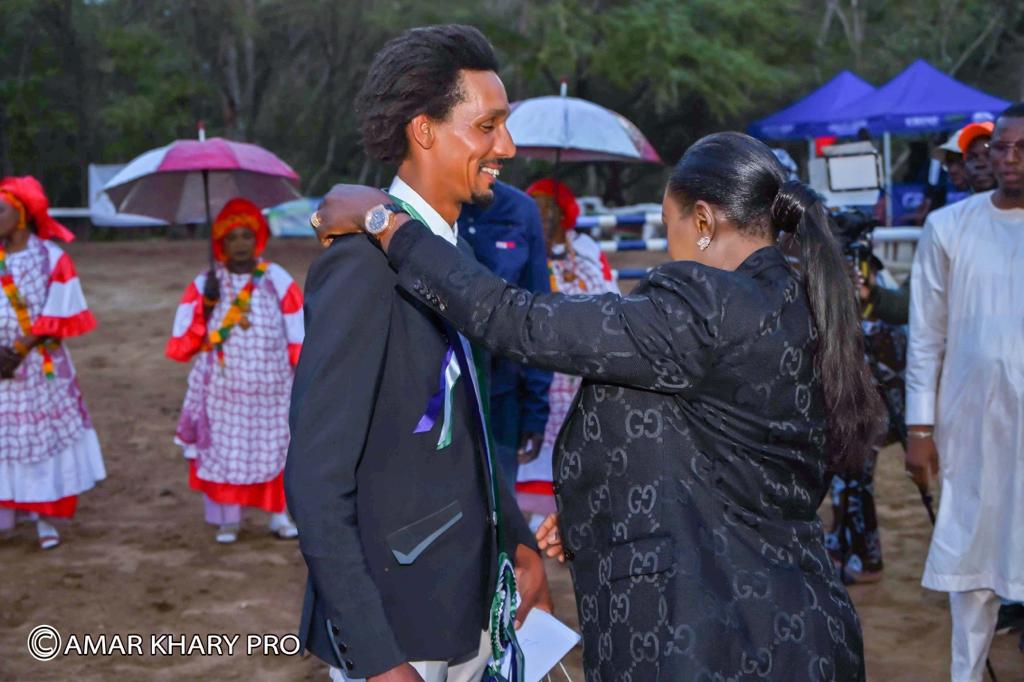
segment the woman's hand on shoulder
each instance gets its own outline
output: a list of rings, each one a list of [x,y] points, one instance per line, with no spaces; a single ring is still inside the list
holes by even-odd
[[[389,202],[387,194],[375,188],[359,185],[337,184],[324,197],[310,221],[319,239],[324,246],[328,246],[336,237],[360,232],[363,230],[366,213],[372,208],[380,204]]]

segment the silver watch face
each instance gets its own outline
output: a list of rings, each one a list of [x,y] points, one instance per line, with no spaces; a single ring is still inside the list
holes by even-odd
[[[382,205],[378,205],[368,211],[365,223],[366,231],[371,234],[376,235],[382,232],[387,227],[391,213]]]

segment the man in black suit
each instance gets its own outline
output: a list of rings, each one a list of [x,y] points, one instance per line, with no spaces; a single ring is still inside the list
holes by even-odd
[[[300,532],[300,546],[309,571],[299,636],[307,649],[331,665],[333,680],[367,678],[372,681],[478,681],[489,656],[488,621],[502,553],[513,560],[522,602],[516,618],[521,622],[534,604],[550,611],[550,599],[542,562],[533,539],[485,443],[477,378],[466,339],[397,285],[398,280],[376,243],[361,234],[338,240],[313,264],[306,282],[306,342],[296,371],[291,408],[291,445],[284,475],[288,504]],[[387,222],[399,211],[414,214],[442,238],[457,242],[457,219],[462,203],[487,201],[503,161],[516,151],[504,124],[510,110],[491,45],[475,28],[451,25],[414,29],[387,44],[375,57],[358,100],[366,149],[380,161],[400,164],[390,191],[397,203],[375,208],[375,219]]]

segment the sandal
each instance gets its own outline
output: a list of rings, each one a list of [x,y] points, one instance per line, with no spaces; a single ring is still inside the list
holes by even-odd
[[[41,549],[46,550],[52,549],[56,547],[60,544],[60,537],[56,528],[47,522],[39,519],[36,523],[39,544]]]
[[[240,528],[239,524],[224,524],[219,527],[215,537],[216,542],[222,544],[229,544],[234,543],[237,539]]]
[[[285,512],[271,514],[268,526],[269,531],[279,539],[293,539],[297,538],[299,533],[297,528]]]
[[[842,573],[843,583],[846,585],[871,584],[880,582],[883,576],[882,570],[876,571],[854,571],[847,567],[843,569]]]

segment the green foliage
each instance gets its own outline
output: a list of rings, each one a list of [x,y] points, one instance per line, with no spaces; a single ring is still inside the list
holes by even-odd
[[[299,170],[308,193],[319,193],[340,179],[380,182],[388,172],[363,157],[352,103],[373,53],[388,38],[411,26],[456,21],[478,25],[494,43],[503,61],[502,76],[512,99],[557,93],[560,80],[568,81],[570,93],[615,109],[638,124],[666,160],[673,160],[696,138],[714,130],[739,127],[795,99],[845,67],[879,84],[920,56],[961,79],[1009,99],[1020,98],[1024,9],[1014,0],[650,0],[502,0],[485,4],[460,0],[432,4],[410,0],[6,0],[0,4],[0,171],[40,175],[57,204],[83,204],[87,163],[125,161],[146,150],[195,133],[196,120],[205,120],[209,134],[254,141],[276,152]],[[592,173],[616,177],[632,200],[653,199],[661,171],[601,167]],[[511,175],[530,173],[519,163]]]
[[[600,16],[599,35],[603,36],[602,50],[594,56],[595,69],[604,74],[611,84],[625,90],[645,88],[648,99],[660,113],[670,111],[682,98],[693,97],[703,99],[713,117],[721,120],[742,115],[755,96],[793,87],[799,81],[778,48],[782,38],[796,48],[800,36],[784,36],[774,20],[776,14],[784,14],[791,2],[743,0],[725,3],[708,0],[686,3],[669,0],[649,0],[610,10]]]
[[[93,161],[112,163],[132,158],[143,150],[162,145],[175,138],[194,134],[196,124],[191,105],[194,100],[214,97],[214,90],[203,82],[192,78],[189,57],[154,30],[144,25],[117,26],[103,36],[98,78],[106,92],[118,93],[117,97],[103,97],[99,103],[97,118],[101,141],[97,147]]]

